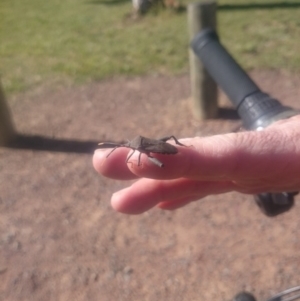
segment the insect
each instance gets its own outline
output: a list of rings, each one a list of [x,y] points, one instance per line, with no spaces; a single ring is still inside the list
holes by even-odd
[[[117,148],[122,147],[131,148],[133,151],[126,160],[126,164],[137,149],[140,153],[138,159],[138,166],[140,166],[140,160],[142,153],[146,154],[149,160],[154,164],[160,167],[162,167],[165,165],[157,159],[151,156],[150,153],[171,154],[176,154],[178,151],[176,147],[166,142],[172,138],[177,145],[186,146],[179,142],[174,135],[166,137],[157,140],[148,138],[142,136],[138,136],[124,144],[120,144],[116,143],[108,142],[99,143],[100,148],[113,148],[111,152],[106,156],[106,158],[110,156],[113,151]]]

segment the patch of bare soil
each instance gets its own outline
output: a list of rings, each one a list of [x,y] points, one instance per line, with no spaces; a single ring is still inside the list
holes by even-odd
[[[201,122],[194,119],[188,98],[190,93],[188,75],[176,77],[149,77],[109,80],[78,87],[68,87],[52,89],[43,87],[12,97],[8,100],[18,132],[24,135],[21,144],[15,148],[0,148],[0,300],[98,300],[142,300],[146,301],[175,300],[229,300],[238,292],[245,289],[252,292],[261,300],[283,289],[300,284],[300,209],[298,203],[290,212],[274,218],[265,217],[255,204],[252,197],[234,193],[208,197],[174,212],[166,212],[156,209],[138,216],[129,216],[114,212],[110,207],[109,199],[113,192],[129,184],[125,182],[109,180],[98,175],[92,168],[92,151],[98,141],[131,139],[139,134],[155,138],[173,134],[178,138],[229,132],[239,124],[239,120],[222,118]],[[264,90],[269,92],[288,105],[300,108],[300,76],[279,72],[266,71],[251,73]],[[223,109],[231,106],[222,94],[220,104]]]

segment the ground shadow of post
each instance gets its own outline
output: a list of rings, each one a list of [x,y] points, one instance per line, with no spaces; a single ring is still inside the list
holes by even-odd
[[[37,135],[33,135],[17,134],[15,139],[7,145],[8,148],[21,149],[27,149],[41,151],[61,152],[70,153],[93,154],[98,147],[99,141],[85,141],[73,140],[61,139],[45,137]]]
[[[223,107],[219,107],[218,110],[218,114],[217,119],[230,120],[240,120],[240,118],[238,114],[236,109],[232,108]]]

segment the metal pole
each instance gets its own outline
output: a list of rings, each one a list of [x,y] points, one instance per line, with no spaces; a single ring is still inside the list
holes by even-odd
[[[16,135],[8,106],[7,106],[4,93],[2,87],[1,82],[0,85],[0,146],[4,146],[7,145],[14,139]]]
[[[194,110],[194,114],[197,119],[203,120],[216,117],[218,114],[218,100],[217,85],[207,72],[203,65],[193,52],[192,49],[189,49],[190,68],[191,88],[191,96]],[[208,27],[216,29],[216,17],[217,5],[216,1],[203,1],[198,3],[192,3],[188,5],[188,22],[189,38],[191,42],[195,35],[203,29]]]

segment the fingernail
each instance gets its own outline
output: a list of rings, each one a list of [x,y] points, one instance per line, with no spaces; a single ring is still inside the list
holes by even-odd
[[[97,149],[93,152],[96,153],[104,153],[108,150],[106,149]]]
[[[107,149],[97,149],[94,151],[94,155],[95,155],[99,158],[100,157],[101,158],[107,153]]]

